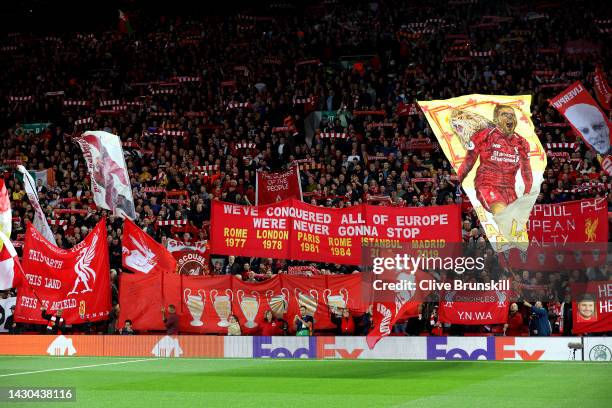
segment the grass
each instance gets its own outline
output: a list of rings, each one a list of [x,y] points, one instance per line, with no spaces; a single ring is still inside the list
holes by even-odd
[[[77,403],[46,403],[41,406],[90,407],[116,408],[165,407],[173,408],[194,407],[307,407],[311,408],[334,407],[470,407],[521,407],[612,407],[612,364],[573,362],[531,362],[445,361],[427,362],[405,361],[218,359],[155,359],[87,357],[0,357],[0,380],[3,387],[76,387]],[[40,403],[18,403],[15,407],[41,407]],[[18,375],[7,375],[41,370],[56,370]]]

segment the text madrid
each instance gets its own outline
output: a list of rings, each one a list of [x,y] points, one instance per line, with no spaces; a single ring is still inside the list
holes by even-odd
[[[459,280],[455,280],[452,282],[439,282],[435,280],[422,280],[418,282],[418,289],[425,291],[447,290],[466,291],[510,291],[510,280],[502,280],[496,281],[492,280],[488,282],[466,282]],[[387,290],[396,291],[413,291],[417,289],[417,282],[410,280],[400,280],[393,282],[386,282],[382,280],[374,280],[372,283],[374,290],[383,291]]]

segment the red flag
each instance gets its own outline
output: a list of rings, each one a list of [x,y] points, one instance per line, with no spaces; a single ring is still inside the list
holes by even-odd
[[[59,308],[64,310],[63,316],[68,324],[80,324],[88,321],[107,320],[112,305],[111,300],[108,248],[105,219],[102,219],[92,230],[85,239],[71,249],[62,249],[48,242],[32,225],[28,223],[24,247],[23,268],[27,272],[24,277],[28,285],[19,285],[18,300],[15,312],[15,321],[39,324],[47,323],[40,314],[40,306],[45,306],[50,314],[54,314]]]
[[[176,269],[176,261],[170,252],[139,228],[126,217],[124,227],[124,234],[122,238],[122,261],[124,266],[131,271],[138,273],[143,273],[174,272]]]
[[[292,166],[289,170],[281,172],[269,172],[261,171],[257,173],[256,186],[256,201],[255,205],[263,205],[276,203],[285,199],[294,198],[302,201],[302,193],[299,170],[299,166]]]
[[[605,74],[602,69],[601,65],[597,65],[594,75],[594,86],[596,94],[597,99],[603,108],[607,110],[611,109],[612,94],[612,90],[609,85]]]
[[[407,276],[405,272],[401,272],[397,273],[396,280],[409,280],[414,282],[417,289],[413,291],[395,291],[395,301],[377,301],[373,302],[372,319],[374,327],[368,332],[366,340],[370,349],[373,349],[377,342],[390,334],[394,324],[399,320],[419,315],[420,299],[425,299],[429,291],[420,290],[419,282],[425,280],[431,279],[428,274],[419,270],[414,274]]]
[[[16,251],[9,238],[0,230],[0,243],[2,246],[0,250],[0,290],[6,290],[17,286],[17,279],[19,275],[16,276],[15,271],[15,267],[18,266],[19,262]]]
[[[550,100],[550,104],[562,114],[567,120],[576,134],[581,136],[587,145],[599,154],[603,156],[610,155],[612,140],[612,124],[579,80]]]

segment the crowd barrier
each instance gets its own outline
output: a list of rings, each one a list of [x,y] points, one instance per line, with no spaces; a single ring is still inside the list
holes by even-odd
[[[575,360],[598,361],[612,361],[612,337],[550,337],[546,338],[528,337],[385,337],[371,351],[367,346],[365,337],[285,337],[247,336],[230,337],[214,336],[155,336],[151,335],[133,336],[104,336],[70,335],[49,336],[41,335],[0,336],[0,355],[100,356],[143,357],[168,357],[172,358],[189,357],[216,358],[298,358],[321,359],[383,359],[406,360],[519,360],[566,361],[574,358],[574,352],[568,345],[572,343],[584,346],[575,351]]]

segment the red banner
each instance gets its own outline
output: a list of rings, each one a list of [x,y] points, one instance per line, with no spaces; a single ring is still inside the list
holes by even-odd
[[[581,136],[587,145],[601,155],[609,155],[612,141],[611,135],[612,125],[590,94],[589,94],[580,81],[577,81],[551,100],[550,101],[551,105],[561,113],[567,120],[576,134]]]
[[[124,224],[124,234],[122,238],[122,262],[125,267],[130,270],[137,273],[150,273],[173,272],[176,270],[177,263],[166,249],[132,222],[126,218]]]
[[[361,274],[343,275],[322,275],[315,277],[302,277],[278,275],[269,280],[258,283],[250,283],[244,282],[230,275],[216,276],[187,276],[176,274],[138,275],[122,274],[121,279],[120,304],[122,305],[120,325],[127,319],[132,320],[135,330],[159,330],[163,328],[160,310],[162,306],[175,305],[179,316],[179,330],[184,333],[211,333],[226,334],[229,316],[233,314],[238,318],[243,334],[258,334],[265,311],[270,309],[276,318],[283,319],[288,322],[290,331],[294,331],[293,320],[298,313],[300,306],[306,306],[309,315],[314,317],[316,331],[335,328],[330,319],[332,311],[347,307],[354,316],[364,312],[367,306],[361,299]]]
[[[573,313],[573,333],[576,334],[602,332],[612,331],[612,281],[598,281],[572,285]]]
[[[495,324],[504,323],[507,321],[509,302],[507,301],[509,293],[505,291],[444,291],[440,293],[439,321],[445,323],[468,325]]]
[[[378,243],[391,246],[404,242],[420,241],[443,246],[447,242],[460,242],[460,207],[456,205],[414,208],[398,208],[364,205],[354,206],[342,209],[333,209],[314,206],[293,199],[267,206],[249,207],[213,201],[211,220],[211,253],[222,255],[235,255],[279,258],[356,265],[361,263],[362,245],[372,246]]]
[[[64,309],[63,317],[68,324],[77,324],[89,321],[106,320],[111,308],[109,253],[108,249],[105,219],[102,219],[83,241],[67,251],[48,242],[32,225],[28,223],[22,264],[29,284],[24,283],[18,289],[18,298],[15,313],[15,321],[39,324],[47,323],[41,316],[41,306],[46,306],[47,313],[54,314],[59,309]]]
[[[162,297],[162,274],[142,274],[120,273],[119,289],[120,321],[118,327],[123,327],[126,319],[130,319],[135,330],[164,330],[165,326],[162,320],[161,309],[164,305]]]
[[[302,194],[299,170],[299,166],[292,166],[289,170],[281,172],[269,172],[261,171],[257,172],[256,185],[256,200],[255,205],[263,205],[275,203],[292,198],[302,200]]]
[[[516,249],[510,250],[508,257],[510,264],[513,268],[527,269],[537,271],[556,271],[560,269],[580,269],[597,264],[604,261],[608,235],[608,214],[606,198],[595,198],[554,204],[547,204],[535,205],[532,211],[527,225],[530,242],[527,252],[522,252]]]
[[[594,87],[596,94],[597,99],[602,107],[607,110],[611,109],[612,94],[612,90],[609,85],[606,78],[601,66],[597,65],[594,75]]]
[[[210,275],[210,261],[207,241],[200,241],[190,244],[184,242],[171,239],[168,239],[167,244],[168,250],[176,260],[177,270],[180,274],[187,275]]]

